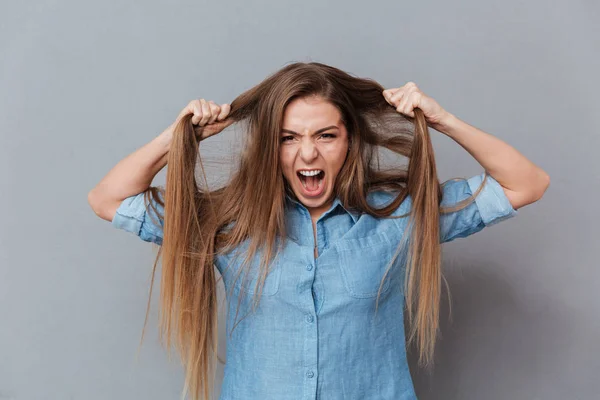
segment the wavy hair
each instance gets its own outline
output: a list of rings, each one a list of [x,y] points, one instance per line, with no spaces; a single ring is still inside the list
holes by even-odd
[[[190,114],[180,119],[175,128],[167,163],[166,188],[152,186],[146,192],[146,199],[163,223],[163,241],[154,263],[150,293],[142,337],[146,326],[156,267],[160,260],[162,265],[160,301],[160,339],[170,351],[173,340],[185,370],[185,381],[182,399],[189,390],[193,399],[210,399],[213,389],[215,359],[218,340],[217,283],[214,270],[214,259],[218,253],[231,251],[247,241],[248,245],[243,267],[261,250],[260,273],[254,299],[254,307],[258,304],[270,262],[278,252],[286,235],[284,212],[285,194],[292,192],[284,178],[279,159],[280,134],[285,108],[296,97],[319,96],[339,109],[350,139],[348,156],[334,183],[334,192],[345,208],[387,219],[410,196],[411,206],[409,213],[399,217],[409,217],[407,228],[390,265],[403,248],[407,249],[404,289],[409,327],[407,341],[417,346],[420,366],[432,363],[438,329],[442,275],[439,214],[457,211],[469,205],[481,191],[483,185],[470,197],[450,207],[441,207],[442,187],[437,177],[434,153],[427,125],[421,109],[414,109],[414,119],[400,114],[382,97],[384,87],[374,80],[355,76],[334,67],[318,62],[295,62],[285,66],[234,99],[227,121],[245,123],[245,144],[236,169],[227,184],[214,190],[209,189],[199,150],[202,127],[192,125]],[[409,159],[408,167],[381,168],[378,152],[383,148]],[[367,193],[379,190],[394,193],[394,200],[382,208],[373,208],[367,201]],[[152,202],[165,207],[161,215]],[[202,180],[196,179],[196,167],[201,170]]]

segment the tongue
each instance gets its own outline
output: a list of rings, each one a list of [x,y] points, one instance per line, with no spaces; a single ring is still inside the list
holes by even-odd
[[[309,176],[305,178],[306,180],[306,188],[310,191],[315,191],[318,187],[318,180],[316,176]]]

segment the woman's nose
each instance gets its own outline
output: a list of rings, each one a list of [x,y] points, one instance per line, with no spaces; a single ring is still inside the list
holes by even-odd
[[[303,161],[308,163],[316,158],[318,154],[318,151],[316,146],[313,142],[312,140],[305,140],[301,142],[300,151],[300,155]]]

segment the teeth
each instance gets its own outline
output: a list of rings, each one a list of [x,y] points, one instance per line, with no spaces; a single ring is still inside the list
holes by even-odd
[[[317,175],[322,171],[320,170],[314,170],[310,171],[299,171],[299,173],[305,176],[313,176]]]

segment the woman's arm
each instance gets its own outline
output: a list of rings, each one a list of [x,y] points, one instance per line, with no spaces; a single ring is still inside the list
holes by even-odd
[[[435,129],[453,139],[475,158],[493,178],[497,180],[503,188],[514,209],[517,209],[540,199],[550,184],[550,179],[547,173],[524,156],[514,148],[498,138],[466,123],[447,111]]]
[[[220,132],[235,121],[226,119],[232,107],[226,103],[219,106],[213,100],[197,99],[191,101],[179,114],[175,121],[157,137],[123,159],[111,169],[108,173],[88,194],[88,202],[98,216],[108,221],[112,221],[119,206],[126,198],[144,192],[150,186],[155,175],[167,164],[169,151],[175,128],[180,120],[186,115],[193,114],[191,120],[192,124],[203,128],[198,138],[201,141]]]
[[[384,89],[383,95],[388,103],[395,107],[397,111],[412,118],[415,118],[414,108],[418,107],[423,113],[428,125],[453,139],[469,152],[502,187],[511,204],[515,210],[540,199],[548,187],[550,182],[549,175],[505,142],[462,121],[444,109],[432,98],[424,94],[414,82],[407,82],[403,87]]]
[[[108,221],[112,221],[117,208],[125,198],[145,191],[150,185],[155,176],[167,163],[168,155],[174,128],[174,123],[158,136],[142,147],[127,156],[114,166],[107,174],[88,194],[88,202],[98,216]]]

